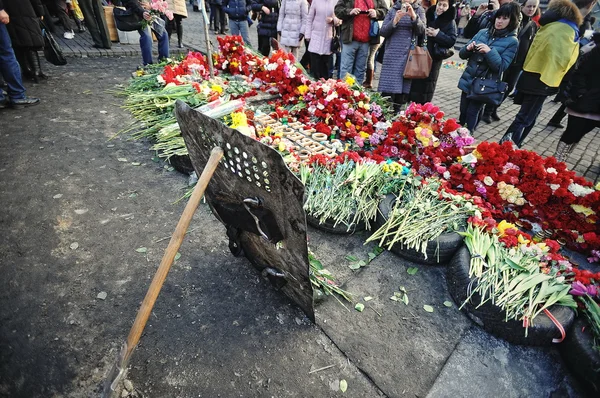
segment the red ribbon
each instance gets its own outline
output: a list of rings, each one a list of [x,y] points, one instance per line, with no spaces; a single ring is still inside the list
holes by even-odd
[[[554,343],[560,343],[565,339],[566,335],[565,329],[564,328],[556,318],[552,315],[548,309],[543,309],[544,312],[548,317],[556,326],[559,330],[561,334],[561,339],[555,338],[551,341]]]

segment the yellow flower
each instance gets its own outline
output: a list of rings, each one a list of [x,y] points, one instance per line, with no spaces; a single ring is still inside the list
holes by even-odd
[[[350,86],[354,85],[356,81],[354,77],[349,74],[347,74],[345,80],[346,83]]]
[[[598,182],[595,186],[596,191],[597,190],[600,190],[600,182]]]
[[[365,139],[369,138],[369,134],[363,131],[361,131],[359,132],[360,138],[361,136],[364,140]]]
[[[283,133],[281,132],[279,132],[273,135],[275,136],[273,137],[277,138],[281,138],[283,137]]]
[[[359,108],[363,108],[364,107],[364,103],[363,101],[359,101],[358,106]]]
[[[302,86],[298,86],[298,92],[302,95],[304,95],[308,90],[308,86],[304,85],[300,85]]]
[[[578,213],[583,214],[587,217],[587,216],[594,215],[595,213],[593,210],[587,207],[581,205],[573,204],[572,203],[571,207],[574,211]]]
[[[213,84],[211,88],[211,90],[212,90],[219,93],[220,95],[223,91],[223,88],[220,86],[216,84]]]
[[[232,122],[230,127],[236,129],[234,128],[245,126],[243,127],[248,126],[246,113],[242,112],[233,112],[231,115]]]
[[[286,147],[285,143],[282,140],[280,143],[279,141],[278,150],[281,152],[285,151]]]
[[[472,151],[472,154],[478,159],[482,159],[482,156],[476,149]]]
[[[516,226],[513,224],[509,223],[505,220],[502,220],[497,226],[497,228],[501,237],[505,235],[506,228],[507,229],[516,229]]]
[[[139,77],[144,75],[144,71],[142,70],[137,70],[136,72],[136,76],[138,76]]]
[[[349,127],[353,124],[349,121],[346,121],[345,124],[346,127]]]
[[[231,61],[231,66],[235,68],[237,68],[239,64],[238,63],[237,61]]]
[[[530,241],[526,239],[521,235],[518,235],[518,240],[519,244],[523,244],[525,245],[529,243],[530,243]]]

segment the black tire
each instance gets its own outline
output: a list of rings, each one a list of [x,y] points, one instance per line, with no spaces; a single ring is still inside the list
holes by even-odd
[[[169,158],[170,165],[176,170],[184,174],[190,175],[193,171],[194,173],[194,169],[189,155],[185,155],[181,156],[177,155],[174,155]]]
[[[313,216],[306,212],[306,217],[307,223],[311,226],[315,228],[329,233],[341,235],[347,235],[364,230],[366,225],[363,223],[356,224],[352,224],[349,229],[346,224],[340,223],[334,226],[334,221],[330,219],[326,219],[324,223],[320,223],[319,219]]]
[[[512,320],[505,322],[505,312],[488,301],[477,308],[480,302],[479,294],[473,294],[469,302],[461,308],[471,319],[489,333],[512,343],[520,345],[539,346],[552,345],[552,339],[561,337],[561,333],[545,313],[540,313],[529,327],[527,338],[521,321]],[[447,275],[447,284],[449,292],[456,304],[460,307],[467,298],[467,290],[471,280],[468,275],[471,256],[467,247],[463,245],[455,254],[449,264]],[[549,308],[550,312],[567,331],[575,320],[575,312],[570,308],[564,306],[556,305]],[[473,283],[472,288],[476,288],[476,283]]]
[[[390,251],[405,259],[416,263],[428,265],[434,265],[447,264],[461,245],[463,244],[463,237],[457,233],[454,232],[450,233],[445,233],[441,235],[435,240],[428,242],[426,250],[427,257],[422,253],[414,249],[403,248],[401,244],[395,244]],[[380,228],[386,222],[387,218],[393,207],[396,196],[390,193],[380,202],[374,227],[374,231]]]
[[[565,340],[559,347],[561,355],[572,375],[576,377],[581,384],[591,396],[600,396],[600,353],[593,348],[593,338],[591,326],[584,317],[579,317],[575,321]]]

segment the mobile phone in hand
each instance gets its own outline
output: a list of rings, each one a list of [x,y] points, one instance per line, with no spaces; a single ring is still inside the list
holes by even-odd
[[[491,1],[488,1],[488,10],[493,10],[494,8],[493,2],[492,4]]]

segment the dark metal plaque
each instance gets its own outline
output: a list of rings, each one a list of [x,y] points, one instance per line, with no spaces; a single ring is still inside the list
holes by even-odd
[[[205,192],[206,199],[215,215],[227,228],[231,249],[234,254],[241,252],[280,289],[290,298],[314,321],[313,296],[309,273],[309,269],[305,213],[303,209],[304,186],[296,176],[288,169],[279,153],[271,148],[226,126],[222,123],[196,111],[181,101],[177,101],[176,116],[195,171],[199,176],[210,156],[210,152],[216,145],[223,149],[224,155]]]

